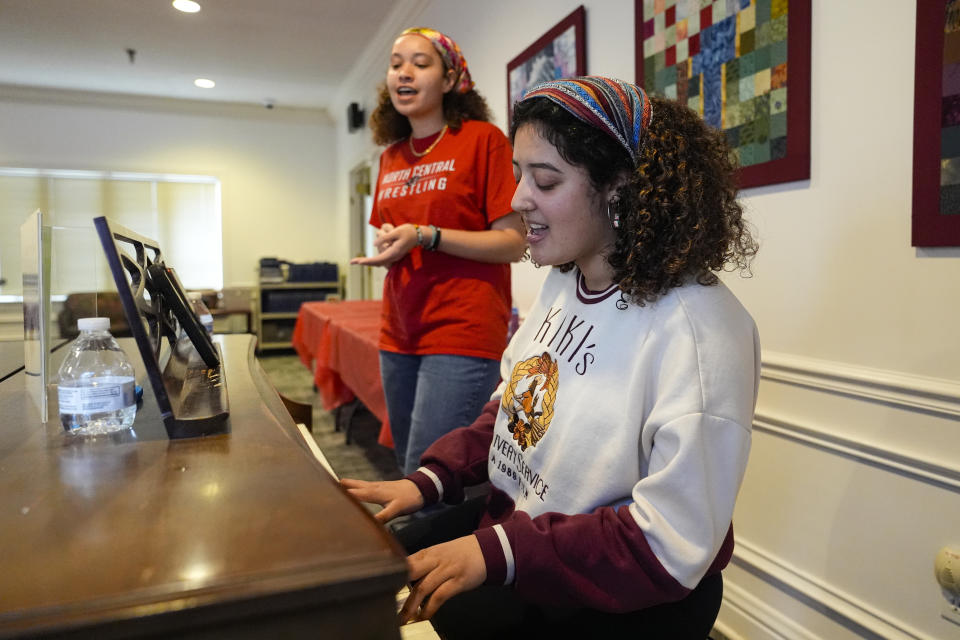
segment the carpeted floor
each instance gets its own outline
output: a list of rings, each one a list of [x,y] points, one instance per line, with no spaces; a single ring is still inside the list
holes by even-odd
[[[282,394],[293,400],[313,405],[313,435],[319,447],[339,477],[367,480],[397,479],[401,476],[392,450],[376,443],[381,424],[376,418],[360,404],[354,414],[351,429],[351,444],[346,444],[344,431],[335,431],[335,414],[323,409],[318,396],[314,390],[311,373],[300,361],[296,355],[283,353],[279,354],[261,354],[258,358],[273,386]]]

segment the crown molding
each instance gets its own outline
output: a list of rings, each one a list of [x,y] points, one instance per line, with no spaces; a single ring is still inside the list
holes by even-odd
[[[55,105],[115,109],[145,112],[168,113],[217,117],[226,117],[295,123],[333,125],[334,121],[326,109],[316,109],[278,106],[267,108],[261,104],[181,99],[133,94],[83,91],[22,85],[0,84],[0,101],[45,105]]]

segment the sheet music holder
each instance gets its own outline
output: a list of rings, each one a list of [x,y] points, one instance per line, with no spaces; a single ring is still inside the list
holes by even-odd
[[[229,407],[219,348],[211,339],[188,303],[184,290],[172,267],[164,262],[158,243],[110,221],[105,217],[96,217],[94,223],[115,282],[123,309],[143,362],[169,437],[173,439],[219,434],[229,431]]]

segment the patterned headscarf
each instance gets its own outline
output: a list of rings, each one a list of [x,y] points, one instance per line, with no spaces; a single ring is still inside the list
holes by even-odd
[[[605,132],[627,150],[636,166],[643,139],[643,132],[650,124],[652,113],[650,101],[642,88],[628,82],[597,76],[587,76],[575,78],[543,82],[532,87],[520,101],[541,97],[549,99],[580,120]]]
[[[442,58],[446,68],[454,70],[457,80],[453,88],[460,93],[466,93],[472,89],[474,85],[467,67],[467,63],[459,47],[452,39],[440,32],[429,28],[416,27],[407,29],[402,32],[401,36],[413,34],[421,36],[429,40]]]

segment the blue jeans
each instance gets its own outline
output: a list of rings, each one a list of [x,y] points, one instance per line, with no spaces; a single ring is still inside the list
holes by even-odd
[[[456,428],[469,425],[477,418],[499,382],[499,361],[482,358],[453,355],[412,355],[380,351],[381,376],[398,465],[405,475],[418,469],[421,455],[437,439]]]

